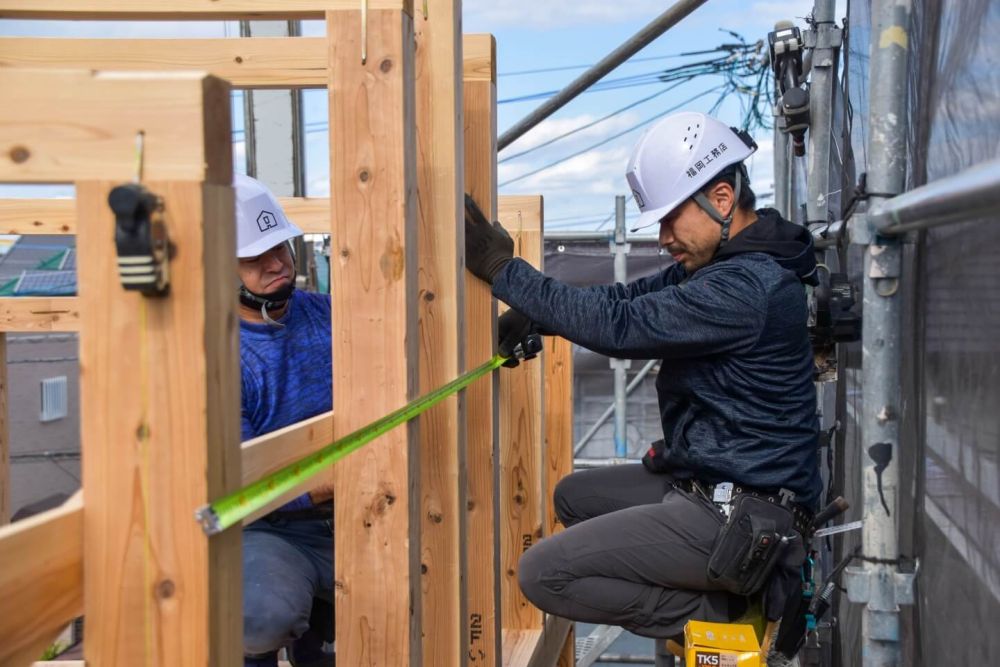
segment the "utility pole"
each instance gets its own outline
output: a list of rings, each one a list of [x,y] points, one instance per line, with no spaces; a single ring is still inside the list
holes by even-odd
[[[804,34],[805,47],[812,49],[812,63],[810,88],[810,118],[809,123],[807,222],[829,222],[828,202],[832,125],[833,94],[836,81],[838,55],[842,40],[842,32],[835,24],[836,0],[815,0],[813,15],[813,28]]]
[[[864,667],[895,667],[901,664],[899,604],[913,604],[913,574],[901,573],[898,544],[898,514],[899,458],[901,302],[900,288],[902,249],[900,239],[879,234],[866,213],[854,218],[851,227],[852,242],[864,246],[862,389],[863,504],[862,565],[848,568],[845,578],[850,602],[865,604],[862,626],[862,656]],[[912,0],[873,0],[870,57],[870,92],[867,183],[870,195],[869,209],[904,190],[906,170],[907,51]]]
[[[620,359],[610,359],[610,365],[614,372],[614,431],[615,457],[622,460],[627,457],[626,409],[627,387],[627,372],[631,365],[630,360]],[[626,241],[625,207],[626,199],[624,195],[617,195],[615,199],[615,230],[614,239],[611,245],[611,251],[614,256],[614,279],[616,283],[627,284],[627,255],[631,247]]]

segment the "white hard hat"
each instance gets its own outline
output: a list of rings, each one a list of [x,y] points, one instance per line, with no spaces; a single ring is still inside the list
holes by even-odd
[[[233,183],[235,194],[235,203],[237,234],[237,257],[242,258],[255,257],[278,245],[303,234],[299,228],[288,220],[280,204],[267,187],[258,180],[242,174],[234,174]]]
[[[681,112],[665,117],[648,130],[635,146],[627,167],[626,177],[641,214],[633,231],[658,223],[664,216],[698,192],[728,166],[741,162],[756,151],[756,145],[746,132],[739,132],[708,115],[697,112]]]

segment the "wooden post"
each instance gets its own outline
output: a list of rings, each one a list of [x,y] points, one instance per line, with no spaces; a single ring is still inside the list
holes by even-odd
[[[464,243],[463,199],[462,74],[461,9],[459,0],[427,0],[415,15],[416,59],[416,100],[418,199],[419,378],[420,393],[427,393],[459,376],[465,369],[464,263],[460,249]],[[444,667],[463,664],[466,617],[465,573],[466,503],[465,394],[442,401],[420,417],[421,506],[421,581],[424,618],[433,619],[423,629],[423,664]]]
[[[496,667],[501,661],[500,615],[498,611],[500,579],[496,554],[498,548],[495,513],[496,446],[498,441],[498,372],[469,387],[466,393],[467,427],[468,507],[468,634],[465,642],[468,664],[477,667]],[[495,41],[492,35],[466,35],[464,46],[463,102],[464,108],[465,177],[466,190],[491,219],[496,218],[496,92]],[[496,303],[487,284],[466,271],[466,350],[469,365],[475,365],[491,357],[495,347]]]
[[[342,0],[326,16],[330,46],[331,228],[332,235],[334,436],[338,438],[406,403],[416,393],[418,377],[416,165],[415,142],[413,22],[410,2],[381,2],[368,9],[365,24],[358,3]],[[345,665],[419,665],[421,661],[420,529],[419,448],[416,425],[411,421],[334,466],[337,647],[337,661]]]
[[[553,501],[554,489],[559,480],[573,472],[573,377],[572,344],[562,337],[547,337],[545,341],[545,452],[544,483],[545,537],[552,535],[564,529],[556,516]],[[558,667],[572,667],[575,663],[575,631],[571,625],[557,662]]]
[[[84,506],[86,662],[97,665],[236,665],[242,657],[240,535],[239,527],[208,540],[192,517],[197,507],[234,489],[239,483],[238,354],[236,295],[231,286],[236,274],[228,85],[219,79],[187,77],[171,84],[174,120],[189,136],[183,151],[192,174],[201,171],[204,179],[147,182],[147,187],[163,199],[166,222],[175,252],[171,264],[171,291],[168,297],[149,298],[124,290],[119,281],[108,192],[121,181],[78,181],[77,190],[79,285],[81,304],[80,363]],[[98,85],[86,102],[103,108],[107,124],[135,132],[146,127],[147,118],[127,113],[137,96],[165,85],[161,76],[114,87]],[[147,169],[154,170],[160,138],[147,132]],[[61,103],[68,124],[76,120],[75,99]]]
[[[531,604],[523,595],[516,579],[520,555],[542,537],[542,496],[543,400],[542,396],[544,352],[540,357],[500,373],[500,454],[501,460],[500,511],[502,591],[502,625],[504,630],[541,630],[543,623],[542,612]],[[499,206],[499,220],[515,240],[515,254],[541,270],[543,257],[542,198],[538,196],[500,197]]]
[[[10,469],[9,439],[8,390],[7,346],[7,334],[0,332],[0,526],[9,524],[11,514],[10,505],[11,500],[10,487],[11,474]]]

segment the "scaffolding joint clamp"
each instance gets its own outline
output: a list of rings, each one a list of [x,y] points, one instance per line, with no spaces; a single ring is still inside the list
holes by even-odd
[[[877,611],[891,612],[898,611],[898,605],[908,606],[915,604],[915,583],[919,568],[919,560],[913,572],[902,572],[897,569],[890,572],[862,567],[848,567],[844,572],[844,584],[847,590],[848,599],[853,603],[862,604],[868,604],[877,599],[881,599],[882,604],[871,607]],[[891,599],[886,599],[885,595],[873,595],[873,587],[880,585],[876,578],[891,577]],[[885,607],[878,610],[878,606]]]

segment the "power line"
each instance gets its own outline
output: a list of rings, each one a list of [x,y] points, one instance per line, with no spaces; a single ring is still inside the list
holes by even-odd
[[[639,123],[630,127],[603,140],[551,163],[523,174],[499,184],[500,188],[549,169],[578,156],[588,152],[613,140],[630,133],[667,114],[680,108],[693,101],[718,90],[729,87],[729,84],[724,84],[714,88],[704,91]]]
[[[622,65],[635,63],[695,56],[710,54],[742,47],[742,44],[734,45],[724,44],[714,49],[687,52],[639,58],[631,58]],[[587,69],[594,66],[594,64],[581,64],[577,65],[572,65],[526,70],[499,73],[497,77],[506,77],[582,69]]]
[[[498,164],[520,157],[584,130],[594,126],[630,109],[641,104],[649,101],[666,93],[691,80],[691,78],[687,78],[653,94],[648,96],[610,113],[601,118],[569,131],[540,144],[504,158],[498,161]]]

